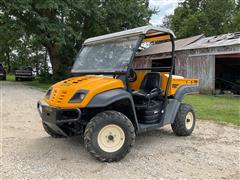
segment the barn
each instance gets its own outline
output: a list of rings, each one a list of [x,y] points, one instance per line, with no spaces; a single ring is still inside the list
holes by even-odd
[[[207,37],[200,35],[182,39],[176,40],[176,53],[175,70],[175,74],[183,76],[187,78],[195,78],[199,79],[200,83],[200,92],[205,93],[227,92],[240,93],[240,33],[230,33],[217,36]],[[137,67],[144,67],[155,66],[170,67],[171,45],[169,41],[164,43],[158,44],[153,45],[150,47],[139,52],[135,59],[135,63]]]

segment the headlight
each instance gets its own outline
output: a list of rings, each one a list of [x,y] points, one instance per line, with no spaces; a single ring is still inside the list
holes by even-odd
[[[52,91],[52,87],[50,88],[49,88],[45,96],[48,100],[49,99]]]
[[[69,103],[78,103],[82,102],[86,95],[87,91],[85,90],[79,90],[79,92],[78,90],[70,100]]]

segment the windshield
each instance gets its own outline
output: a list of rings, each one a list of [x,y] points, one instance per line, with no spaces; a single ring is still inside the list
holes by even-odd
[[[109,42],[105,42],[91,45],[85,46],[77,56],[74,64],[72,69],[72,73],[96,72],[111,72],[122,71],[120,72],[126,71],[132,55],[133,54],[137,44],[139,37],[131,37],[127,38],[124,38],[117,40]]]

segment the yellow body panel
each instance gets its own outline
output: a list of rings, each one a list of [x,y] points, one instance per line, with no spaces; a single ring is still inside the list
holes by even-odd
[[[170,96],[174,95],[178,88],[184,85],[198,85],[198,80],[196,79],[190,79],[186,78],[182,79],[172,77],[172,80],[171,80],[169,89],[168,94]],[[168,73],[160,73],[162,74],[162,78],[161,89],[163,89],[165,91],[167,85],[168,77]]]
[[[198,80],[196,79],[186,79],[188,78],[181,79],[175,78],[173,77],[170,83],[171,84],[169,89],[168,94],[170,96],[174,95],[178,88],[182,86],[183,85],[198,85]],[[133,90],[139,90],[141,83],[145,75],[148,71],[138,71],[136,72],[137,76],[137,80],[135,82],[131,82],[130,84],[130,88]],[[161,72],[162,77],[161,90],[162,88],[165,92],[166,88],[168,79],[167,73],[168,75],[168,72]]]
[[[124,88],[124,86],[121,80],[112,78],[113,77],[97,76],[83,76],[79,77],[74,77],[61,81],[57,83],[52,86],[52,91],[50,96],[49,99],[45,98],[44,100],[48,103],[48,105],[61,108],[82,108],[86,107],[89,102],[91,101],[94,96],[105,91],[118,88]],[[78,90],[84,90],[88,91],[85,97],[81,103],[69,103],[69,101]]]
[[[148,71],[144,70],[140,71],[138,71],[136,72],[137,76],[137,77],[136,81],[130,83],[129,86],[133,91],[135,90],[139,90],[141,83],[145,75]]]
[[[83,76],[79,77],[75,77],[64,80],[57,83],[52,86],[52,91],[50,97],[48,98],[45,97],[44,100],[47,104],[54,107],[65,108],[83,108],[87,106],[94,96],[103,92],[113,89],[124,88],[123,82],[119,79],[115,79],[111,77],[101,76]],[[169,96],[174,95],[177,89],[183,85],[194,85],[198,84],[198,80],[194,79],[178,79],[172,78],[171,85],[169,89]],[[138,90],[145,75],[149,71],[137,71],[137,81],[130,83],[130,88],[134,90]],[[78,103],[69,103],[70,100],[78,90],[85,90],[88,92],[82,102]],[[162,78],[161,89],[165,90],[168,78],[168,77],[165,75],[169,73],[162,73]]]

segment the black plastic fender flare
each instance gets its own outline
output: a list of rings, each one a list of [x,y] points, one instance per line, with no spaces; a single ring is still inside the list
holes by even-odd
[[[199,92],[199,86],[197,85],[184,85],[177,89],[176,93],[174,95],[174,99],[175,99],[181,102],[183,99],[185,95],[190,94],[198,94]]]
[[[137,117],[136,113],[135,108],[134,102],[131,94],[124,89],[111,89],[113,90],[106,91],[99,94],[95,95],[92,99],[88,104],[86,107],[87,108],[96,108],[105,107],[111,104],[120,100],[126,99],[129,100],[132,109],[133,115],[134,113],[134,118],[133,120],[135,124],[137,129],[136,128],[136,132],[139,128]]]
[[[174,95],[173,99],[168,99],[167,106],[165,110],[166,111],[164,115],[163,126],[167,124],[172,124],[174,121],[181,103],[185,95],[192,94],[198,94],[199,92],[199,86],[197,85],[184,85],[179,88]]]

